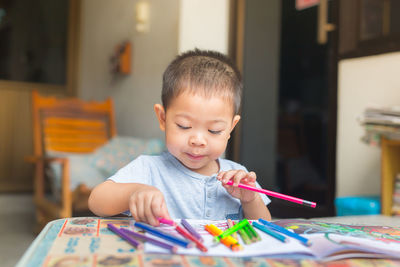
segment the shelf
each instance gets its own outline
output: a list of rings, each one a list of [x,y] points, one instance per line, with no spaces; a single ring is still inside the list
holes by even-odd
[[[400,173],[400,140],[391,140],[383,138],[382,137],[381,144],[381,198],[382,214],[390,216],[393,215],[392,206],[392,201],[394,186],[394,180],[397,173]]]

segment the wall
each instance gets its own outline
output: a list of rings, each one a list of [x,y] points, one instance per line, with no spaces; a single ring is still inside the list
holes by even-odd
[[[181,52],[195,48],[216,50],[222,53],[228,54],[229,24],[229,10],[230,0],[181,0],[179,15],[180,19],[179,28],[179,35],[178,50]]]
[[[162,137],[163,133],[159,130],[157,121],[153,111],[153,105],[161,101],[162,74],[167,65],[179,52],[195,48],[212,49],[227,53],[228,41],[229,0],[209,0],[205,1],[195,0],[147,0],[150,5],[150,30],[146,33],[136,33],[134,19],[136,0],[120,0],[116,1],[102,0],[83,0],[82,5],[81,40],[81,69],[78,96],[84,99],[103,99],[110,96],[114,99],[118,134],[141,137]],[[133,43],[132,74],[125,77],[112,77],[110,70],[110,58],[116,46],[125,40],[129,40]],[[207,20],[203,15],[207,13]]]
[[[178,22],[179,0],[147,0],[150,4],[150,31],[144,34],[135,31],[135,6],[138,1],[134,0],[120,0],[116,1],[102,0],[83,0],[82,4],[81,39],[81,61],[80,66],[81,70],[79,83],[78,96],[84,99],[103,99],[110,96],[114,99],[118,134],[140,137],[162,137],[163,133],[159,130],[157,121],[153,111],[153,104],[161,102],[161,93],[162,73],[170,61],[176,56],[178,49]],[[112,77],[110,70],[110,59],[117,45],[126,40],[131,41],[133,45],[132,66],[132,73],[125,77]]]
[[[338,72],[338,107],[337,150],[337,196],[380,194],[380,149],[376,147],[372,147],[365,144],[360,140],[364,132],[363,127],[358,123],[356,118],[360,115],[369,104],[373,104],[385,106],[400,105],[400,81],[399,77],[400,61],[400,52],[374,56],[344,60],[340,61]]]

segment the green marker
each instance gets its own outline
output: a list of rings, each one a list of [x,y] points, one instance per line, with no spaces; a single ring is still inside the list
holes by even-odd
[[[255,231],[254,227],[250,224],[248,226],[249,231],[252,235],[254,238],[253,237],[254,242],[260,241],[261,239],[260,235]]]
[[[236,224],[230,228],[229,228],[219,235],[214,237],[214,241],[218,242],[222,239],[226,237],[231,235],[231,234],[248,225],[249,225],[249,223],[247,219],[243,219],[243,220]]]
[[[248,228],[249,227],[243,227],[242,230],[244,231],[251,243],[253,243],[253,236]]]
[[[244,230],[245,229],[239,229],[238,232],[240,236],[245,244],[250,244],[252,243],[248,236]]]

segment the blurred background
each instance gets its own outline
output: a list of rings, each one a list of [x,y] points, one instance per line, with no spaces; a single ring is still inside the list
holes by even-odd
[[[270,208],[274,217],[281,218],[334,216],[336,212],[334,202],[335,198],[346,196],[369,195],[379,196],[381,192],[381,180],[380,149],[360,142],[364,130],[355,119],[370,103],[387,106],[399,104],[400,94],[400,17],[400,2],[393,0],[283,0],[102,0],[0,0],[0,212],[2,220],[10,220],[1,229],[17,225],[12,220],[34,221],[33,187],[34,165],[23,159],[33,153],[33,141],[31,92],[36,89],[40,94],[101,101],[109,97],[113,98],[117,135],[139,138],[163,138],[153,111],[153,105],[160,102],[162,74],[169,62],[179,53],[195,48],[217,50],[232,58],[243,74],[244,90],[241,121],[231,139],[225,156],[242,164],[257,173],[259,183],[267,189],[317,202],[317,208],[313,209],[273,199]],[[26,226],[28,240],[33,240],[34,234]]]

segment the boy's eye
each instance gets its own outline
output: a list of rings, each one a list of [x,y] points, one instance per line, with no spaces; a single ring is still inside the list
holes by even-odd
[[[186,129],[184,130],[189,129],[192,127],[186,126],[182,126],[184,125],[177,124],[178,127],[182,129]]]
[[[219,130],[215,131],[213,130],[207,130],[212,134],[219,134],[223,131]]]

